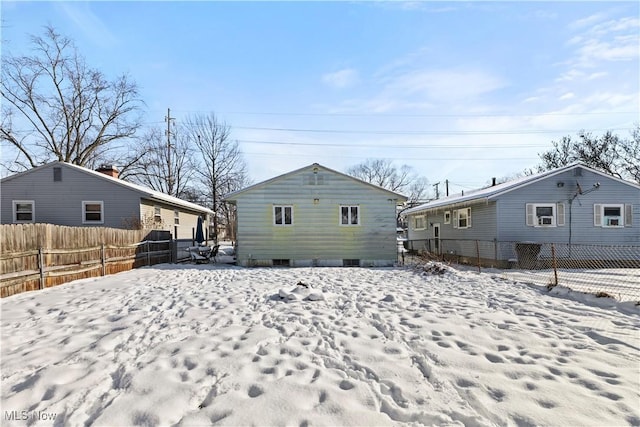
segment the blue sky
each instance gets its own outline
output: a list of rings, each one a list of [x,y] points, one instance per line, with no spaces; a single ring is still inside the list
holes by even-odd
[[[74,40],[89,64],[112,77],[126,71],[138,84],[145,104],[145,127],[161,126],[168,107],[178,122],[188,115],[214,112],[229,125],[245,156],[251,178],[257,182],[314,162],[342,171],[367,158],[391,158],[397,165],[408,164],[432,183],[450,181],[451,192],[481,187],[495,177],[512,175],[539,163],[538,154],[551,148],[551,141],[584,129],[599,135],[609,128],[624,137],[639,120],[640,6],[635,2],[21,2],[2,1],[2,49],[18,55],[26,51],[29,34],[41,34],[43,26],[49,24]]]

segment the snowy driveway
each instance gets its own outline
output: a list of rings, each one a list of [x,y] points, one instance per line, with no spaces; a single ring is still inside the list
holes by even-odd
[[[321,268],[255,269],[209,265],[160,265],[2,299],[2,425],[297,425],[395,425],[406,422],[415,425],[640,425],[640,316],[636,307],[617,305],[605,308],[563,297],[547,295],[534,288],[501,280],[488,274],[448,270],[443,274],[418,274],[408,269]],[[310,291],[318,301],[302,299]]]

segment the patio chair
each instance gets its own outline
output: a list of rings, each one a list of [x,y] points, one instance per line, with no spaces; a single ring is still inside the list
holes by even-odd
[[[220,245],[216,245],[212,246],[199,246],[189,247],[185,249],[189,252],[191,261],[198,263],[208,263],[212,259],[216,262],[216,257],[218,253]]]

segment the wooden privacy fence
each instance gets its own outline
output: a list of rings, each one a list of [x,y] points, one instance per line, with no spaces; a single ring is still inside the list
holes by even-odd
[[[50,224],[14,224],[0,226],[0,296],[5,297],[23,292],[51,287],[74,280],[111,274],[142,266],[172,261],[172,243],[169,231],[128,230],[98,227],[69,227]]]

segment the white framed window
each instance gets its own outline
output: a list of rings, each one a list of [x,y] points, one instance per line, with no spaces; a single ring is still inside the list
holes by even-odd
[[[414,230],[422,230],[426,228],[425,223],[426,225],[426,216],[424,215],[414,216]]]
[[[293,225],[293,206],[273,206],[274,225],[279,226],[286,226]]]
[[[526,225],[534,227],[549,227],[564,226],[564,203],[526,203]]]
[[[471,208],[464,208],[462,209],[452,210],[452,220],[454,228],[462,229],[471,228]]]
[[[82,201],[82,222],[85,224],[100,224],[104,223],[104,206],[102,201]]]
[[[13,223],[31,223],[35,222],[35,202],[32,200],[13,200]]]
[[[632,204],[594,204],[594,226],[609,228],[623,227],[632,225]]]
[[[360,225],[360,217],[359,206],[340,206],[340,225],[347,226],[351,226]]]
[[[180,223],[180,213],[178,209],[174,210],[174,225],[179,225]]]
[[[156,205],[154,207],[154,222],[156,222],[157,223],[162,222],[162,211],[160,206]]]
[[[451,212],[449,211],[445,211],[444,214],[444,224],[450,224],[451,222]]]

